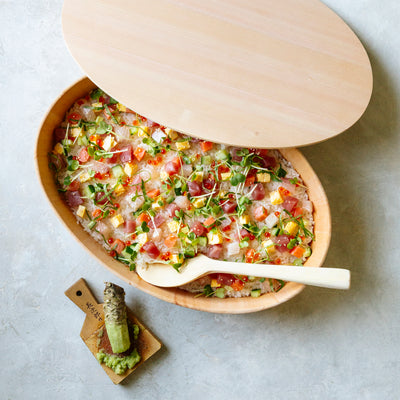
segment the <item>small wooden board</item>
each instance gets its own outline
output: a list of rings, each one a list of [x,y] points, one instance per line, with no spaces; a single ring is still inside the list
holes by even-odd
[[[98,350],[97,344],[98,340],[98,331],[104,327],[104,321],[103,304],[99,304],[93,295],[84,279],[82,278],[65,291],[65,295],[78,306],[81,310],[85,312],[86,316],[80,335],[84,342],[95,357]],[[114,384],[118,384],[128,376],[161,348],[162,344],[135,316],[129,309],[127,309],[128,319],[139,326],[140,332],[138,339],[138,351],[141,357],[141,361],[135,365],[133,369],[128,369],[124,374],[120,375],[115,374],[113,370],[109,368],[103,363],[101,365]]]
[[[64,37],[73,56],[91,80],[116,99],[140,114],[163,125],[202,139],[239,146],[273,148],[294,147],[323,141],[344,131],[358,120],[368,105],[372,90],[372,71],[368,56],[360,41],[343,20],[319,0],[218,0],[214,1],[194,0],[112,0],[65,0],[62,17]]]

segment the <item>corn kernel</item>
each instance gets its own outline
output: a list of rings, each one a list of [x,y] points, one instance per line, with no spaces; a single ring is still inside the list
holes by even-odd
[[[118,214],[116,215],[110,219],[111,224],[115,227],[113,228],[117,228],[124,223],[124,220],[121,214]]]
[[[204,197],[200,198],[195,199],[193,203],[192,204],[195,208],[199,208],[203,207],[206,203],[206,198]]]
[[[175,144],[176,148],[178,151],[182,151],[190,148],[190,144],[189,141],[183,141],[181,142],[176,142]]]
[[[265,183],[266,183],[270,182],[271,178],[269,173],[257,173],[256,177],[258,182]]]
[[[294,236],[298,232],[298,228],[299,228],[298,224],[293,221],[289,221],[285,226],[284,229],[290,236]]]
[[[53,151],[54,153],[59,154],[63,154],[64,150],[63,149],[63,145],[62,147],[61,143],[57,143],[54,148]]]
[[[270,200],[272,205],[275,205],[282,204],[284,200],[283,199],[279,191],[277,190],[270,192]]]
[[[79,205],[79,206],[76,213],[79,217],[84,218],[85,213],[86,211],[86,207],[85,207],[81,205]]]

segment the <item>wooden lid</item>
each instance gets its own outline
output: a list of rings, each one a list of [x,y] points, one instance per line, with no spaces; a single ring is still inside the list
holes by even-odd
[[[184,0],[154,0],[150,1],[128,0],[65,0],[63,11],[63,27],[65,39],[72,54],[89,78],[114,98],[150,119],[179,131],[207,140],[240,146],[274,148],[299,146],[323,141],[344,131],[358,120],[367,106],[372,92],[372,71],[365,49],[350,28],[332,11],[318,0],[297,1],[293,0],[236,0],[224,1]]]

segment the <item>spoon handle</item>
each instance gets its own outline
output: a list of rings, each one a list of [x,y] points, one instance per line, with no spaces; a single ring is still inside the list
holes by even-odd
[[[286,281],[290,281],[309,285],[337,289],[349,289],[350,285],[350,271],[345,269],[333,268],[302,267],[279,265],[281,266],[269,265],[249,264],[232,262],[218,261],[215,266],[214,272],[219,272],[242,275],[245,271],[246,275],[260,277],[272,278]]]

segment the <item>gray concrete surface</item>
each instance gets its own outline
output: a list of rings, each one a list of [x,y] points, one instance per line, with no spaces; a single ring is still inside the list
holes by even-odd
[[[321,179],[330,201],[333,220],[332,242],[326,265],[351,267],[353,287],[347,292],[309,287],[294,299],[274,309],[247,315],[215,315],[193,311],[165,303],[129,287],[104,269],[80,247],[56,218],[39,187],[34,170],[33,155],[37,128],[48,107],[60,92],[82,75],[63,43],[60,20],[61,0],[0,0],[0,142],[1,146],[0,191],[0,399],[272,399],[400,399],[399,372],[400,213],[399,108],[400,82],[400,8],[398,0],[326,0],[327,4],[342,16],[361,38],[371,58],[375,80],[372,101],[364,117],[353,127],[337,138],[304,149],[305,154]],[[86,278],[96,295],[100,296],[104,280],[112,280],[126,288],[128,305],[149,325],[165,344],[164,349],[135,373],[125,384],[117,387],[112,384],[78,336],[85,316],[62,293],[81,276]]]

